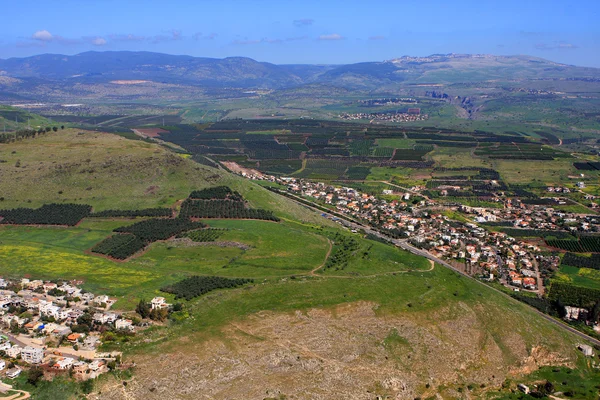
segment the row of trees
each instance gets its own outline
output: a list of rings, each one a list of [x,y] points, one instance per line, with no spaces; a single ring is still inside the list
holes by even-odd
[[[274,215],[272,211],[261,209],[248,209],[243,201],[223,200],[195,200],[187,199],[182,203],[180,216],[196,218],[222,218],[245,219],[259,219],[264,220],[279,221],[279,218]]]
[[[589,252],[594,253],[600,253],[600,236],[579,236],[578,241],[572,240],[545,240],[548,246],[553,247],[571,252],[580,253],[585,253]]]
[[[51,131],[57,132],[59,128],[58,127],[54,126],[55,127],[49,127],[34,129],[20,129],[14,132],[10,133],[4,133],[0,134],[0,143],[7,143],[22,139],[31,138],[35,137],[39,135],[47,133]],[[64,126],[61,126],[60,129],[64,129]]]
[[[93,247],[92,252],[109,256],[110,257],[121,260],[125,259],[138,252],[146,247],[147,244],[133,234],[116,234],[104,240]]]
[[[581,256],[570,252],[566,253],[561,262],[561,265],[566,265],[581,268],[600,269],[600,254],[592,254],[591,257]]]
[[[143,241],[148,243],[160,240],[165,240],[184,232],[205,227],[206,225],[200,222],[194,222],[186,218],[175,218],[173,219],[151,219],[138,222],[132,225],[116,228],[113,232],[125,233],[129,233],[134,235]]]
[[[146,208],[148,209],[130,210],[121,210],[113,209],[96,212],[90,214],[90,217],[108,218],[119,217],[133,218],[136,217],[172,217],[172,210],[169,208]]]
[[[74,226],[84,218],[90,214],[92,208],[88,205],[74,204],[59,204],[54,203],[44,205],[38,209],[20,208],[5,210],[0,210],[0,223],[5,224],[34,225],[61,225]]]
[[[237,192],[233,190],[226,186],[218,186],[200,190],[196,190],[191,193],[189,197],[190,199],[205,200],[227,199],[235,201],[243,201],[243,197]]]
[[[234,279],[212,276],[192,276],[174,284],[163,287],[160,290],[164,292],[174,294],[176,299],[183,298],[189,300],[214,290],[226,288],[235,288],[254,281],[250,279]]]
[[[114,232],[119,233],[104,240],[92,248],[92,252],[106,255],[118,259],[125,259],[133,255],[144,248],[151,243],[160,240],[165,240],[185,232],[205,227],[206,225],[200,222],[195,222],[186,218],[164,219],[160,218],[141,221],[132,225],[116,228]]]

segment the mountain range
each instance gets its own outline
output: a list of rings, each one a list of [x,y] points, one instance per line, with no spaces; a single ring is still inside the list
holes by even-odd
[[[145,52],[120,51],[116,52],[87,52],[75,55],[44,54],[25,58],[0,59],[0,92],[11,92],[10,85],[38,85],[46,83],[79,84],[103,84],[118,80],[127,80],[209,87],[230,88],[284,89],[310,84],[324,84],[353,89],[370,89],[388,85],[430,83],[447,84],[496,80],[543,79],[600,79],[600,69],[571,66],[529,56],[508,56],[453,54],[439,54],[426,57],[403,57],[381,62],[367,62],[345,65],[278,65],[242,57],[231,57],[219,59]]]

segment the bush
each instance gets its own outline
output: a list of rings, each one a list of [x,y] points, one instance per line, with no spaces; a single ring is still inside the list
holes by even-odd
[[[160,290],[167,293],[175,294],[175,299],[184,298],[188,301],[211,291],[223,288],[234,288],[254,281],[250,279],[234,279],[219,277],[193,276],[174,284],[163,287]]]

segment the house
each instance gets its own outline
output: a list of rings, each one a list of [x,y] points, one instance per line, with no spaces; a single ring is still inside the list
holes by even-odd
[[[70,368],[74,363],[74,359],[70,358],[61,358],[54,364],[53,368],[55,368],[61,370],[65,370]]]
[[[6,364],[5,360],[0,360],[0,371],[5,369],[6,368]]]
[[[89,365],[89,369],[94,372],[98,371],[102,369],[106,366],[106,362],[103,360],[93,360]]]
[[[44,283],[43,286],[44,291],[47,292],[54,289],[57,289],[58,285],[56,283],[50,282],[46,282],[48,283]]]
[[[115,321],[115,328],[118,330],[133,330],[132,320],[124,319],[119,319]]]
[[[77,343],[80,338],[82,338],[82,334],[78,333],[72,333],[67,336],[67,341],[69,341],[71,343]]]
[[[86,337],[83,342],[83,347],[89,349],[95,349],[98,345],[102,344],[99,337],[94,335],[89,335],[91,336]]]
[[[112,323],[117,319],[117,315],[114,313],[94,313],[93,318],[94,322],[101,324]]]
[[[6,351],[12,347],[11,343],[7,341],[0,344],[0,351]]]
[[[10,379],[14,379],[18,377],[21,373],[22,371],[20,368],[16,367],[11,369],[6,372],[6,377]]]
[[[6,354],[11,358],[15,358],[21,354],[21,352],[22,348],[20,346],[16,345],[14,346],[13,346],[7,350],[6,349]]]
[[[165,302],[165,298],[163,297],[156,297],[152,299],[151,304],[151,308],[154,309],[161,309],[168,308],[169,305]]]
[[[26,346],[21,352],[21,358],[26,362],[32,364],[38,364],[42,362],[44,354],[43,348],[39,347],[30,346]]]
[[[85,375],[88,370],[88,364],[84,362],[80,361],[73,363],[73,372],[77,375]]]
[[[94,303],[98,305],[101,305],[102,303],[106,303],[105,304],[109,302],[109,297],[106,295],[99,295],[94,299]]]

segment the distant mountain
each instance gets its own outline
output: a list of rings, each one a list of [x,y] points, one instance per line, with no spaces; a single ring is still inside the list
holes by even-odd
[[[527,56],[511,56],[440,54],[427,57],[402,57],[382,62],[368,62],[338,66],[316,65],[277,65],[242,57],[233,57],[218,59],[145,52],[87,52],[71,56],[47,54],[24,58],[0,59],[0,84],[0,96],[5,98],[22,93],[28,93],[41,85],[59,85],[63,96],[77,85],[79,92],[86,85],[109,84],[113,81],[149,81],[159,84],[171,84],[196,87],[251,89],[287,89],[310,84],[322,84],[348,89],[362,89],[369,90],[408,84],[438,83],[445,84],[528,79],[600,79],[600,69],[571,66]]]

